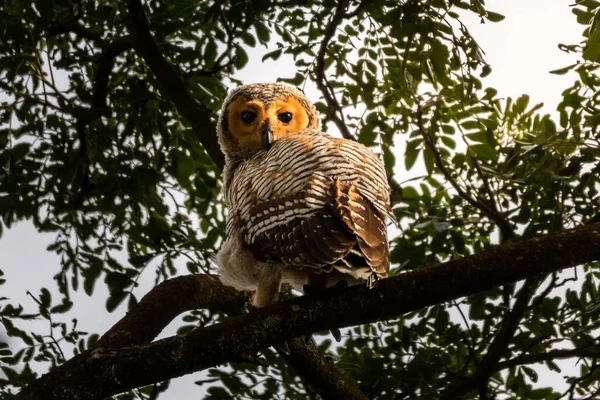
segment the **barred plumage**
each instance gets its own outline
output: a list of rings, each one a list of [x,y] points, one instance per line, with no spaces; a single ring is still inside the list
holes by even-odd
[[[394,219],[390,204],[385,171],[381,162],[368,148],[354,141],[333,138],[320,131],[316,112],[301,92],[283,85],[273,84],[256,84],[240,88],[225,102],[219,125],[219,140],[226,156],[224,195],[229,208],[227,223],[227,239],[218,257],[223,281],[238,288],[256,290],[255,304],[261,307],[276,300],[282,278],[299,287],[314,280],[314,275],[323,274],[330,283],[342,279],[366,281],[371,285],[379,278],[386,277],[389,269],[389,254],[386,229],[386,218]]]

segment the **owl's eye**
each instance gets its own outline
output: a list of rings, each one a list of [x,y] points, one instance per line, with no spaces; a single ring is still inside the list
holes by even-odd
[[[285,123],[289,123],[292,119],[292,113],[288,112],[283,112],[278,115],[278,119],[282,122]]]
[[[241,113],[241,117],[242,119],[246,124],[250,124],[251,123],[256,119],[257,115],[256,113],[248,111],[244,111]]]

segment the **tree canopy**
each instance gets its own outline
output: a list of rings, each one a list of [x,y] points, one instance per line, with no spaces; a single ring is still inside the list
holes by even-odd
[[[527,94],[505,99],[484,82],[492,69],[462,18],[474,14],[486,23],[502,23],[503,16],[487,8],[483,0],[265,0],[169,1],[16,0],[0,2],[0,234],[24,219],[55,239],[47,250],[60,256],[55,275],[43,288],[28,287],[37,309],[0,297],[0,322],[9,340],[0,339],[0,399],[147,399],[168,398],[169,380],[196,371],[206,371],[196,392],[208,399],[337,398],[352,399],[597,398],[600,393],[600,268],[600,111],[598,66],[600,62],[600,1],[578,0],[572,10],[583,31],[582,43],[560,45],[562,50],[580,55],[577,63],[551,72],[575,75],[574,83],[565,89],[555,117],[541,112],[541,105],[531,104]],[[243,313],[249,295],[219,284],[213,259],[225,235],[225,210],[220,193],[223,158],[216,140],[215,125],[222,101],[256,49],[267,49],[263,60],[293,59],[294,69],[273,70],[273,78],[299,87],[315,84],[321,97],[314,100],[328,131],[363,143],[382,155],[388,175],[398,227],[391,227],[391,276],[372,289],[356,287],[287,300],[274,307]],[[73,295],[82,291],[122,317],[108,332],[82,332],[73,321]],[[545,369],[560,371],[564,358],[578,366],[578,373],[565,375],[565,391],[538,384],[538,373]],[[183,313],[178,335],[155,341],[162,329]],[[143,297],[137,289],[142,276],[154,276],[156,286]],[[346,326],[341,343],[334,344],[323,331]],[[31,328],[32,319],[47,320],[52,330]],[[272,347],[285,339],[289,344],[289,354]],[[305,338],[318,332],[316,344]],[[5,271],[16,266],[0,264]]]

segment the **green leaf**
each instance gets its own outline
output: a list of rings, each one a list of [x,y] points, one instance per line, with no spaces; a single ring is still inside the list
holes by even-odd
[[[454,247],[456,251],[460,254],[464,254],[465,252],[465,242],[463,237],[461,233],[453,230],[450,232]]]
[[[521,368],[529,377],[534,383],[538,381],[538,375],[536,371],[529,367],[525,366],[521,366]]]
[[[420,196],[414,187],[410,186],[406,186],[402,188],[402,195],[403,199],[407,200],[411,200],[419,198]]]
[[[30,143],[19,143],[12,147],[11,152],[11,162],[16,163],[24,158],[29,153],[31,145]]]
[[[248,62],[248,56],[246,52],[242,47],[238,46],[237,45],[235,52],[235,67],[238,69],[242,69]]]
[[[41,290],[40,297],[40,301],[43,307],[48,308],[50,307],[51,303],[51,295],[48,289],[46,288],[42,288]]]
[[[489,11],[488,10],[486,16],[489,21],[494,22],[499,22],[505,19],[505,16],[501,14],[495,12]]]
[[[121,303],[127,296],[129,294],[126,292],[116,292],[118,293],[111,294],[109,298],[107,299],[106,304],[106,308],[109,313],[114,311]]]
[[[190,176],[194,174],[196,170],[196,164],[193,158],[189,156],[183,151],[176,151],[173,155],[173,160],[175,167],[176,173],[176,177],[180,183],[184,184],[189,184]]]
[[[578,65],[579,64],[572,64],[572,65],[565,67],[549,71],[549,73],[557,75],[564,75],[570,71]]]
[[[406,170],[409,171],[414,165],[416,161],[421,150],[418,146],[419,140],[418,142],[412,141],[414,142],[409,142],[406,148],[405,153],[404,161]]]
[[[450,318],[449,313],[445,310],[441,309],[438,313],[435,320],[434,325],[435,330],[438,335],[442,335],[445,331],[447,328]]]
[[[546,399],[554,393],[554,390],[551,388],[542,388],[538,389],[534,389],[528,393],[528,398],[535,399]]]
[[[496,151],[489,145],[487,144],[477,144],[475,145],[470,145],[469,148],[471,150],[479,157],[483,159],[489,159],[491,160],[496,159],[497,155]]]
[[[44,0],[35,0],[35,4],[36,8],[39,12],[42,19],[46,20],[50,19],[53,15],[54,8],[52,2]]]
[[[282,53],[282,49],[278,49],[273,51],[272,51],[265,54],[262,58],[262,62],[264,62],[269,59],[278,60]]]
[[[258,38],[261,43],[266,44],[269,42],[270,38],[270,31],[266,26],[266,25],[261,22],[257,22],[255,25],[256,32]]]
[[[361,128],[358,138],[358,141],[366,146],[371,146],[374,144],[375,140],[377,137],[377,133],[373,128],[373,126],[365,125]]]

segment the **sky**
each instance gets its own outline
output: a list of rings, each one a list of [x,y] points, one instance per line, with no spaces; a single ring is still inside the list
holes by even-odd
[[[478,18],[469,16],[463,20],[484,51],[486,61],[492,66],[493,73],[484,80],[484,85],[495,87],[501,96],[517,97],[524,92],[531,96],[530,104],[544,102],[544,112],[553,113],[561,97],[562,90],[570,86],[576,77],[570,74],[562,76],[552,75],[548,71],[574,63],[577,59],[559,50],[558,43],[573,44],[580,42],[583,26],[577,24],[570,10],[570,2],[558,0],[497,0],[485,2],[488,8],[507,16],[503,22],[481,24]],[[30,309],[37,309],[33,300],[26,295],[27,290],[37,294],[44,285],[53,286],[52,276],[57,272],[59,260],[56,255],[45,250],[53,240],[53,235],[37,233],[30,222],[20,222],[4,232],[0,240],[0,268],[5,272],[8,284],[2,287],[2,295],[14,299]],[[123,305],[110,314],[105,310],[106,289],[102,284],[98,284],[93,298],[81,293],[76,294],[74,308],[68,316],[79,318],[79,328],[93,332],[104,332],[125,314],[127,308]],[[263,50],[258,49],[249,54],[250,58],[249,64],[236,76],[245,83],[274,81],[274,71],[281,71],[281,77],[295,76],[295,68],[292,61],[283,57],[276,62],[262,63]],[[202,392],[193,382],[202,378],[202,372],[172,381],[168,399]],[[539,384],[557,387],[557,382],[563,382],[561,374],[541,373]],[[147,278],[136,293],[138,298],[150,289],[154,278],[153,274],[146,274]],[[309,98],[316,100],[319,94],[315,87],[307,87],[306,91]],[[172,335],[175,329],[171,326],[160,337]],[[182,274],[187,273],[183,264],[180,270]]]

